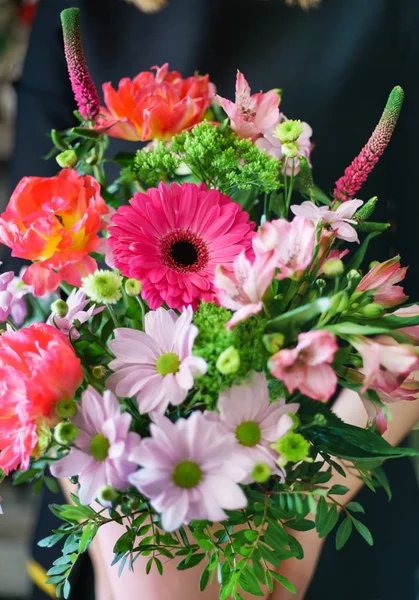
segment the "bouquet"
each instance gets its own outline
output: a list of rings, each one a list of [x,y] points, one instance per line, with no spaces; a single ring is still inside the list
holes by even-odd
[[[394,87],[379,123],[364,147],[328,196],[314,184],[310,160],[312,131],[308,123],[286,118],[280,110],[281,93],[277,90],[252,94],[244,75],[238,72],[235,102],[219,96],[207,75],[184,78],[166,65],[120,81],[118,88],[103,84],[104,106],[88,73],[81,45],[78,10],[67,9],[62,14],[66,58],[77,105],[75,128],[50,134],[60,171],[53,177],[24,177],[16,188],[0,220],[0,240],[17,256],[32,263],[18,276],[6,271],[0,277],[0,319],[6,324],[0,338],[0,465],[4,477],[13,472],[14,482],[57,487],[54,478],[69,477],[79,487],[70,504],[50,506],[62,523],[40,546],[64,543],[62,554],[50,569],[48,582],[67,598],[70,590],[68,578],[79,555],[88,549],[99,528],[113,521],[121,524],[121,534],[114,547],[114,564],[133,570],[138,555],[149,557],[146,569],[163,572],[165,561],[174,560],[181,571],[201,565],[200,589],[218,579],[221,599],[241,600],[243,591],[258,596],[263,585],[272,591],[275,581],[293,591],[293,584],[277,571],[281,561],[304,555],[294,532],[316,529],[321,538],[337,526],[336,545],[340,549],[354,531],[373,544],[358,502],[343,503],[348,487],[329,483],[334,473],[356,472],[370,488],[388,487],[381,462],[416,451],[392,447],[381,437],[387,426],[389,403],[415,399],[419,386],[410,374],[418,368],[419,305],[408,305],[401,284],[406,272],[398,256],[365,269],[363,263],[369,242],[389,226],[370,220],[378,198],[363,201],[355,197],[389,142],[402,105],[403,90]],[[358,392],[370,417],[366,429],[345,424],[333,412],[333,400],[342,387]],[[108,141],[112,136],[132,141],[133,151],[108,158]]]

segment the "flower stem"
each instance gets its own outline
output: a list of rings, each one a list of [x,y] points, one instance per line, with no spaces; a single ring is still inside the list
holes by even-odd
[[[114,323],[115,327],[119,327],[119,322],[116,314],[113,308],[110,304],[107,303],[106,305],[109,313]]]

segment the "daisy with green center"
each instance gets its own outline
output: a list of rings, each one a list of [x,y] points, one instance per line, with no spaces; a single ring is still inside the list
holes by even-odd
[[[98,270],[95,272],[82,279],[82,288],[86,295],[92,300],[99,303],[112,304],[116,304],[121,299],[122,295],[121,286],[122,288],[122,278],[118,271],[104,270]]]
[[[295,403],[285,404],[284,398],[270,403],[266,377],[263,373],[254,372],[251,380],[248,385],[233,386],[220,394],[218,402],[219,416],[215,413],[206,413],[208,420],[218,420],[229,431],[234,434],[236,441],[236,450],[233,461],[242,466],[246,473],[244,481],[248,484],[252,479],[252,473],[257,463],[265,463],[273,472],[278,473],[276,462],[278,455],[272,447],[272,442],[275,442],[293,428],[293,421],[290,416],[297,412],[299,405]]]
[[[243,474],[232,459],[235,453],[235,443],[234,436],[218,423],[209,421],[203,413],[196,411],[187,419],[182,418],[173,423],[166,417],[154,414],[154,422],[150,426],[151,436],[143,440],[141,446],[137,447],[130,458],[143,467],[129,477],[129,481],[143,494],[148,497],[153,508],[160,514],[163,529],[173,531],[193,520],[200,519],[214,521],[222,521],[227,518],[225,510],[236,510],[245,507],[247,503],[246,496],[238,484]]]
[[[194,374],[205,374],[208,366],[203,359],[192,355],[193,344],[198,333],[197,327],[192,324],[193,310],[189,307],[178,317],[174,311],[161,308],[147,313],[144,322],[144,332],[126,328],[116,328],[115,339],[108,344],[116,358],[108,366],[115,372],[107,379],[107,386],[121,397],[136,397],[140,413],[144,414],[153,411],[163,414],[169,405],[180,405],[185,399],[189,390],[194,386]]]

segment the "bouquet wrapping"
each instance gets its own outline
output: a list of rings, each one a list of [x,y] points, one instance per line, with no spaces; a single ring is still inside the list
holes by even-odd
[[[383,439],[393,402],[415,400],[419,386],[411,374],[418,369],[419,305],[408,304],[401,284],[406,273],[399,256],[364,267],[368,243],[389,226],[371,219],[378,198],[358,199],[360,189],[389,142],[403,102],[402,88],[394,88],[375,131],[328,196],[315,185],[311,168],[312,130],[307,123],[284,117],[279,90],[252,93],[243,73],[237,73],[235,101],[220,97],[208,76],[183,77],[165,65],[120,81],[117,89],[105,82],[102,105],[83,56],[76,8],[62,12],[66,59],[77,105],[76,126],[64,132],[52,131],[53,156],[61,169],[54,178],[24,177],[16,188],[0,220],[0,241],[28,263],[21,273],[3,272],[0,276],[0,320],[4,322],[0,343],[0,469],[16,483],[33,482],[36,492],[44,484],[56,488],[55,478],[69,477],[78,486],[70,504],[50,506],[62,523],[41,545],[63,544],[63,552],[50,569],[48,582],[56,586],[57,595],[69,596],[69,575],[79,555],[87,550],[99,528],[110,522],[121,523],[121,534],[114,547],[116,569],[134,569],[137,556],[148,556],[147,568],[162,573],[167,560],[176,560],[178,570],[201,567],[200,589],[217,580],[221,598],[241,599],[244,592],[257,596],[279,584],[292,591],[295,585],[279,572],[281,561],[304,555],[295,533],[315,529],[322,538],[337,526],[336,545],[340,549],[354,531],[373,544],[372,534],[362,522],[362,507],[355,501],[345,505],[346,485],[330,483],[335,473],[355,472],[371,488],[388,487],[381,462],[416,451],[392,447]],[[359,393],[369,418],[365,429],[348,425],[333,413],[333,402],[343,387]],[[108,143],[113,136],[133,141],[133,152],[109,156]]]

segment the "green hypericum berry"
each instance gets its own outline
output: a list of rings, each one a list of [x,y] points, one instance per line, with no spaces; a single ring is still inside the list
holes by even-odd
[[[56,404],[55,409],[56,414],[61,418],[66,419],[74,417],[77,413],[77,404],[71,399],[63,399]]]
[[[228,375],[237,372],[240,366],[240,355],[237,349],[231,346],[223,351],[220,355],[217,361],[216,366],[217,370],[224,375]]]
[[[134,297],[139,295],[142,289],[142,285],[140,281],[139,281],[135,279],[131,278],[126,280],[124,287],[125,291],[126,292],[128,296],[130,296]]]
[[[275,445],[275,449],[285,461],[295,463],[305,459],[308,455],[310,450],[310,444],[301,434],[290,432],[278,439]]]
[[[274,132],[274,136],[278,138],[281,144],[286,144],[296,142],[300,136],[303,132],[303,126],[299,120],[287,120],[277,125]]]
[[[73,423],[69,422],[61,422],[55,427],[54,432],[54,437],[58,444],[66,446],[71,444],[75,442],[79,434],[79,429]]]
[[[57,299],[51,306],[51,310],[53,314],[59,317],[65,317],[68,313],[68,307],[67,303],[63,300],[61,299]]]
[[[78,159],[77,155],[74,150],[69,149],[62,152],[56,156],[56,161],[60,167],[65,168],[70,168],[74,167],[77,163]]]
[[[116,502],[119,498],[119,494],[117,490],[111,486],[107,485],[101,487],[98,492],[97,497],[100,503],[105,504],[112,504]]]
[[[92,368],[92,374],[95,379],[100,379],[104,378],[107,372],[107,370],[104,366],[100,365],[98,365]]]
[[[271,474],[271,469],[266,463],[260,462],[255,464],[254,468],[251,475],[252,479],[257,483],[264,483],[270,478]]]
[[[122,278],[118,271],[102,270],[98,270],[95,272],[82,279],[82,287],[88,297],[94,301],[99,303],[114,304],[120,300],[122,296],[121,288],[122,286]]]

